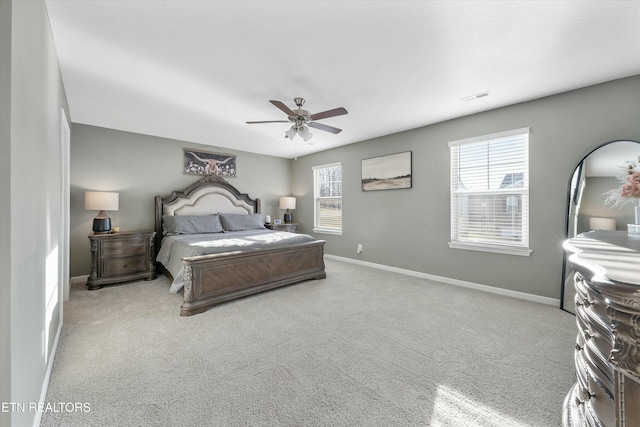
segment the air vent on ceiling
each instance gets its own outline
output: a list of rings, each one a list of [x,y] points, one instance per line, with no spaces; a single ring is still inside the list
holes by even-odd
[[[489,91],[485,91],[473,95],[462,98],[460,98],[461,101],[465,101],[466,102],[471,101],[485,97],[489,96],[490,92]]]

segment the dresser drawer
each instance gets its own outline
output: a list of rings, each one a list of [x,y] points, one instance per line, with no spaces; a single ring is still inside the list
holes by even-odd
[[[127,255],[138,254],[145,254],[149,243],[147,239],[139,238],[133,239],[113,240],[101,242],[101,256],[106,257]]]
[[[607,362],[603,360],[592,352],[588,345],[584,347],[577,346],[575,358],[576,367],[580,366],[584,366],[586,372],[588,372],[590,377],[601,385],[609,396],[613,397],[614,393],[614,374],[613,370]]]
[[[286,232],[297,233],[298,231],[298,224],[296,223],[285,223],[283,224],[278,224],[273,226],[273,229],[277,231],[282,231]]]
[[[147,261],[144,255],[134,256],[118,258],[107,258],[102,260],[102,277],[118,276],[146,271],[147,267]]]
[[[579,404],[584,405],[584,414],[591,414],[587,418],[592,418],[593,425],[598,425],[611,426],[615,425],[615,407],[614,403],[612,385],[602,381],[601,375],[594,371],[595,366],[590,363],[583,350],[580,350],[575,352],[575,360],[578,383],[578,394]]]
[[[613,347],[611,331],[607,326],[602,323],[601,319],[596,320],[582,307],[576,307],[576,320],[579,334],[582,338],[583,346],[589,346],[592,352],[598,356],[606,364]]]
[[[575,291],[576,289],[575,303],[577,307],[582,307],[587,315],[592,319],[602,324],[606,329],[610,330],[610,326],[608,326],[609,318],[606,312],[607,305],[604,298],[599,291],[595,289],[585,280],[583,276],[576,272],[575,279]]]

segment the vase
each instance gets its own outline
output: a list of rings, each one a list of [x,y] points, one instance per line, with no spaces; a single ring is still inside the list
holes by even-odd
[[[640,206],[635,206],[635,224],[640,224]]]

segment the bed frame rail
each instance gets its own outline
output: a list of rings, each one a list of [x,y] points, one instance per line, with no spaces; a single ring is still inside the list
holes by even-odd
[[[202,312],[214,305],[271,289],[307,280],[326,278],[325,267],[323,258],[325,241],[318,240],[279,248],[267,249],[259,249],[247,252],[233,252],[184,258],[184,302],[181,307],[181,316],[188,316]]]

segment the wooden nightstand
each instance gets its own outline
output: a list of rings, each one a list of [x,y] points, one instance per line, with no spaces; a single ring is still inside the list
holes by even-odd
[[[278,231],[283,231],[287,232],[296,233],[298,232],[298,223],[283,223],[281,224],[274,225],[276,224],[274,224],[272,229]]]
[[[151,280],[155,278],[156,271],[155,267],[154,232],[139,231],[104,234],[92,234],[88,236],[91,244],[91,273],[87,282],[87,288],[91,290],[100,289],[103,285],[141,279]]]

